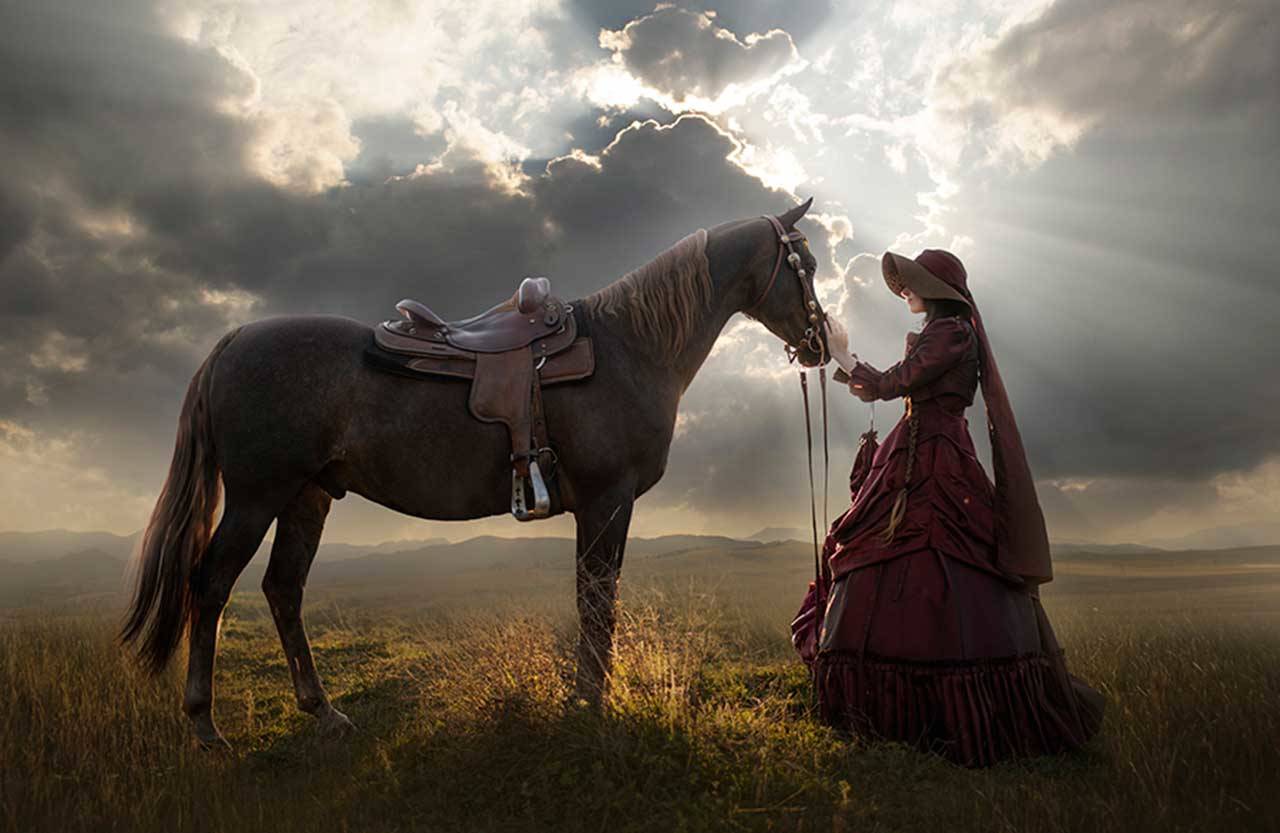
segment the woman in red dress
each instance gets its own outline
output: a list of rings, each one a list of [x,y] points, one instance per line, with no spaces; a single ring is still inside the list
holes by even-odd
[[[904,399],[904,415],[866,465],[854,465],[852,506],[832,524],[824,548],[826,572],[793,625],[797,648],[814,669],[823,720],[857,734],[909,743],[969,766],[986,766],[1006,758],[1053,753],[1081,746],[1100,728],[1104,697],[1067,672],[1064,657],[1040,602],[1038,586],[1052,579],[1047,533],[1014,417],[960,260],[948,252],[928,249],[914,260],[888,252],[881,269],[890,290],[906,299],[912,311],[928,313],[922,332],[908,335],[905,360],[882,372],[848,355],[846,335],[833,327],[833,357],[848,369],[850,391],[865,401]],[[964,413],[980,383],[987,409],[995,475],[994,486],[977,460]]]

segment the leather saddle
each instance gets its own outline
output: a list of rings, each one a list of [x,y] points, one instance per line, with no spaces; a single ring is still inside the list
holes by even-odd
[[[398,303],[396,308],[406,319],[399,331],[403,334],[424,341],[443,343],[458,349],[480,353],[499,353],[521,348],[538,339],[556,334],[562,330],[564,315],[564,304],[551,295],[550,282],[545,276],[524,278],[511,299],[471,318],[453,322],[446,322],[420,302],[407,299]]]
[[[554,476],[555,453],[550,445],[542,405],[541,390],[543,386],[588,378],[594,371],[594,353],[589,336],[581,335],[573,306],[553,296],[546,277],[525,277],[513,297],[472,318],[448,322],[417,301],[403,300],[396,307],[404,318],[384,322],[374,329],[374,347],[367,353],[375,367],[414,376],[448,377],[472,380],[468,406],[472,416],[483,422],[500,422],[507,426],[511,440],[512,486],[511,513],[520,521],[553,515],[552,496],[546,481]],[[544,478],[543,466],[551,468]]]

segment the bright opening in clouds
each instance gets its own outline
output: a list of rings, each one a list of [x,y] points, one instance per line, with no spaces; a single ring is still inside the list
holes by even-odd
[[[964,257],[1010,391],[1055,539],[1170,540],[1207,528],[1266,529],[1280,507],[1280,388],[1274,332],[1280,313],[1280,278],[1268,247],[1280,214],[1280,24],[1271,1],[1150,0],[835,4],[822,0],[744,4],[588,2],[177,2],[44,0],[6,5],[0,36],[0,326],[0,530],[141,528],[167,470],[182,393],[199,362],[228,327],[269,314],[327,312],[378,322],[406,295],[457,318],[496,303],[525,274],[549,274],[564,297],[577,297],[614,280],[696,228],[783,209],[814,195],[804,228],[818,257],[823,303],[847,322],[854,350],[880,367],[900,358],[905,331],[918,324],[879,280],[879,253],[945,246]],[[665,480],[637,505],[636,533],[717,532],[744,535],[763,526],[808,526],[799,386],[775,339],[753,322],[736,318],[685,398]],[[484,531],[529,532],[502,518],[462,527],[416,521],[350,498],[334,508],[330,539],[366,541]],[[837,389],[833,401],[835,484],[841,483],[869,409]],[[891,425],[899,405],[882,402],[877,422]],[[539,529],[566,532],[560,518]]]

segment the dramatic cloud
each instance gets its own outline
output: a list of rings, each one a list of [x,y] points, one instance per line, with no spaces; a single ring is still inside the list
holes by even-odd
[[[732,84],[741,84],[767,77],[782,69],[798,56],[790,34],[779,29],[749,34],[740,40],[734,33],[717,25],[713,12],[691,12],[669,5],[659,5],[653,13],[629,22],[619,31],[601,31],[600,44],[614,53],[614,59],[641,81],[679,101],[692,98],[714,101]]]
[[[1009,29],[943,68],[934,92],[939,107],[949,118],[965,122],[971,136],[986,143],[988,156],[1033,164],[1044,160],[1058,149],[1071,146],[1092,127],[1113,120],[1154,123],[1179,131],[1199,125],[1223,129],[1242,122],[1274,131],[1280,124],[1280,25],[1273,2],[1254,0],[1224,5],[1210,0],[1092,0],[1088,2],[1056,3],[1037,18]]]
[[[269,210],[273,192],[245,174],[245,153],[254,128],[228,111],[253,88],[249,78],[210,49],[194,48],[171,37],[150,10],[138,3],[115,3],[110,10],[52,2],[8,12],[0,49],[7,70],[0,79],[0,146],[7,163],[0,173],[0,210],[7,216],[0,265],[0,417],[29,420],[51,437],[68,436],[86,426],[110,426],[123,450],[154,446],[154,423],[137,431],[129,419],[131,394],[146,402],[181,385],[209,336],[229,325],[244,298],[229,277],[225,256],[233,249],[245,263],[260,263],[262,246],[227,246],[227,230],[232,223],[255,223],[255,236],[291,239]],[[227,204],[252,206],[258,216],[229,218],[221,211]],[[185,270],[190,260],[209,266],[200,280]]]
[[[711,12],[719,26],[737,33],[759,33],[779,29],[786,31],[797,44],[803,43],[830,22],[833,9],[832,0],[753,0],[749,2],[719,3],[712,0],[690,0],[676,4],[664,3],[655,4],[654,0],[570,0],[569,6],[574,17],[582,20],[594,30],[621,30],[630,22],[655,11],[656,6],[671,5],[693,12]]]
[[[1279,70],[1280,24],[1265,3],[1132,3],[1056,4],[1040,16],[1010,29],[970,62],[950,65],[940,88],[970,100],[970,115],[985,108],[1000,139],[978,131],[990,155],[1015,147],[1041,165],[1032,173],[1005,179],[973,172],[956,210],[952,231],[994,244],[975,251],[971,264],[978,276],[993,276],[981,290],[1008,324],[1001,332],[1041,341],[1045,352],[1014,371],[1026,389],[1026,417],[1043,476],[1138,476],[1200,478],[1252,466],[1280,450],[1265,403],[1280,402],[1280,377],[1264,371],[1273,318],[1280,309],[1280,289],[1273,260],[1258,244],[1278,214],[1275,186],[1263,172],[1276,170],[1280,99],[1273,80]],[[1054,125],[1070,125],[1071,154],[1057,155],[1034,138],[1053,134]],[[1244,399],[1224,393],[1248,390]]]
[[[330,2],[323,0],[274,4],[185,0],[167,8],[170,28],[192,42],[213,48],[254,77],[255,92],[242,108],[260,127],[253,145],[253,168],[274,183],[313,193],[344,181],[344,168],[361,152],[354,125],[363,120],[408,117],[425,135],[446,132],[453,139],[507,161],[517,149],[548,150],[559,141],[556,125],[541,118],[551,112],[569,113],[557,99],[562,84],[552,63],[562,56],[569,60],[591,41],[567,25],[557,0],[439,0],[429,3]],[[560,37],[554,49],[548,41],[551,35]]]

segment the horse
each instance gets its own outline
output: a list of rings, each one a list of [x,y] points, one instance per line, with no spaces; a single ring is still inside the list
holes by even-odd
[[[213,722],[213,673],[220,619],[234,585],[275,521],[276,532],[262,586],[287,659],[299,709],[316,717],[322,733],[345,734],[354,725],[331,704],[314,662],[301,615],[304,587],[332,501],[351,492],[405,514],[431,520],[473,519],[505,513],[511,487],[510,442],[503,426],[475,420],[468,412],[466,387],[448,379],[406,379],[371,368],[361,357],[373,334],[367,324],[337,315],[284,315],[252,321],[222,336],[199,367],[185,392],[171,466],[137,552],[137,578],[119,638],[153,674],[164,670],[186,634],[189,657],[183,704],[198,743],[209,749],[229,746]],[[780,338],[804,367],[826,361],[825,317],[813,291],[816,260],[795,224],[812,204],[812,198],[778,216],[762,215],[701,229],[640,267],[574,304],[588,321],[596,357],[594,374],[582,381],[548,387],[543,393],[544,419],[555,442],[562,509],[575,515],[579,629],[573,697],[599,708],[611,668],[618,582],[634,502],[663,478],[680,401],[731,316],[743,311]],[[778,278],[783,254],[798,280]],[[221,492],[223,513],[213,529]]]

